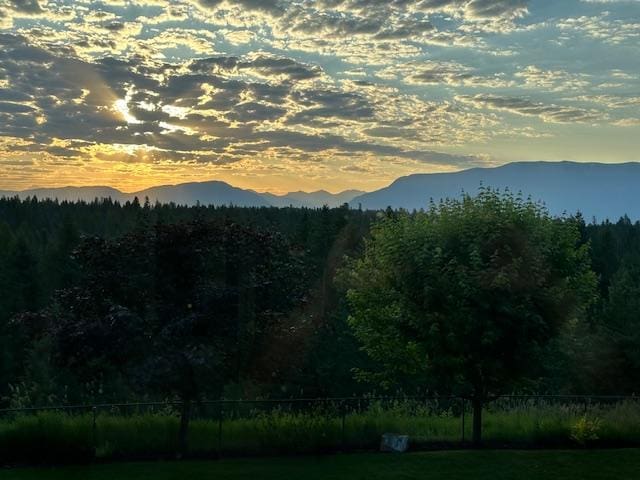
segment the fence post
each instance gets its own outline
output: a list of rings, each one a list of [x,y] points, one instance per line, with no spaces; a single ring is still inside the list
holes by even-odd
[[[92,440],[94,452],[94,457],[96,456],[97,450],[97,408],[96,406],[92,406]]]
[[[346,415],[345,401],[343,400],[342,399],[340,408],[341,412],[341,447],[343,452],[345,451],[346,447],[345,425]]]
[[[464,445],[465,441],[465,410],[466,406],[464,397],[461,397],[461,410],[462,430],[462,442]]]
[[[222,402],[219,402],[218,415],[218,457],[221,458],[222,454],[222,438],[223,416],[223,406]]]

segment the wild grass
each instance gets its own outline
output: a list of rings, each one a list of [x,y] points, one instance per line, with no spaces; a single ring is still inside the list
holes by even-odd
[[[463,432],[461,411],[458,405],[437,405],[407,401],[388,404],[373,403],[362,409],[319,408],[294,410],[289,408],[258,409],[242,411],[231,409],[219,416],[219,412],[200,412],[191,422],[188,441],[190,454],[201,457],[306,454],[339,451],[373,450],[377,448],[382,434],[390,432],[410,435],[413,448],[452,446],[461,444]],[[0,419],[0,464],[77,462],[98,459],[172,457],[177,452],[179,420],[177,413],[168,409],[160,412],[139,412],[99,411],[95,416],[91,413],[73,414],[58,412],[41,412]],[[625,446],[640,445],[640,401],[628,401],[607,405],[557,404],[534,402],[522,402],[517,405],[490,404],[483,415],[483,438],[490,445],[545,447],[564,446]],[[465,411],[465,440],[471,438],[471,415]]]
[[[45,463],[78,462],[93,458],[92,426],[91,415],[72,415],[56,412],[45,412],[32,415],[23,415],[0,421],[0,463]]]

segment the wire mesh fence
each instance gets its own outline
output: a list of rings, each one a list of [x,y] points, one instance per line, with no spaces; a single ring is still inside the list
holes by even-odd
[[[472,428],[471,400],[456,396],[432,397],[379,397],[219,401],[196,402],[192,406],[186,444],[189,455],[207,457],[335,452],[378,449],[382,434],[389,433],[409,435],[412,449],[468,447]],[[0,461],[33,461],[34,457],[51,461],[77,457],[97,459],[170,456],[181,450],[178,436],[182,406],[180,402],[133,403],[54,406],[0,410]],[[527,446],[640,445],[640,396],[596,396],[512,395],[496,397],[485,405],[482,424],[484,442],[494,446]]]

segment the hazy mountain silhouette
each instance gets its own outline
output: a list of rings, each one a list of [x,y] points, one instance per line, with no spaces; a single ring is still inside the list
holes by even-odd
[[[463,192],[475,194],[481,186],[503,189],[508,188],[513,192],[545,203],[552,214],[573,213],[580,211],[588,222],[593,216],[598,220],[609,219],[613,221],[626,214],[634,220],[640,220],[640,163],[610,164],[562,162],[517,162],[494,168],[475,168],[453,173],[419,174],[399,178],[388,187],[366,194],[353,189],[335,195],[322,190],[315,192],[293,192],[283,196],[240,189],[219,181],[160,186],[132,193],[125,193],[110,187],[85,187],[43,188],[16,192],[0,191],[0,196],[36,197],[71,201],[110,198],[122,202],[136,198],[142,203],[147,196],[151,202],[174,203],[184,205],[230,205],[255,207],[268,206],[320,207],[326,204],[332,208],[348,202],[353,207],[361,206],[366,209],[383,209],[390,205],[395,208],[418,209],[427,207],[430,200],[459,197]]]
[[[90,202],[96,199],[110,198],[121,202],[132,201],[137,197],[142,204],[147,197],[151,203],[168,203],[172,202],[181,205],[194,205],[198,203],[205,205],[231,205],[249,207],[273,206],[278,207],[292,206],[297,207],[321,207],[326,204],[331,207],[339,206],[350,201],[356,196],[365,192],[355,190],[334,194],[324,191],[310,192],[295,192],[284,195],[276,195],[268,193],[260,193],[250,190],[244,190],[220,181],[208,181],[154,187],[133,193],[124,193],[114,188],[98,186],[94,187],[72,187],[31,189],[22,191],[0,191],[0,197],[12,197],[17,196],[21,198],[34,197],[41,199],[57,199],[61,201],[76,201],[81,200]]]
[[[270,206],[269,202],[255,192],[241,189],[220,181],[210,181],[198,183],[188,183],[176,185],[154,187],[131,194],[129,196],[137,196],[140,201],[148,197],[151,202],[169,203],[171,202],[182,205],[194,205],[198,203],[205,205],[232,205],[244,207]]]
[[[58,199],[60,202],[65,201],[74,202],[79,200],[88,201],[92,201],[95,199],[103,199],[110,198],[116,201],[125,201],[128,197],[128,195],[114,188],[105,186],[88,186],[86,187],[71,187],[49,188],[39,188],[20,191],[0,191],[0,197],[12,197],[17,196],[23,199],[29,197],[35,197],[39,199]]]
[[[353,200],[356,196],[361,195],[366,192],[355,190],[349,190],[335,194],[322,190],[312,192],[292,192],[285,195],[276,195],[268,193],[261,194],[271,205],[281,207],[293,206],[294,207],[317,207],[325,205],[332,207],[338,207]]]
[[[352,200],[351,205],[356,207],[360,205],[366,209],[383,209],[389,206],[396,208],[418,209],[427,207],[430,201],[458,197],[464,192],[474,195],[481,186],[503,189],[507,188],[511,191],[544,203],[553,215],[565,213],[573,214],[580,211],[588,222],[593,217],[599,220],[615,220],[626,214],[634,220],[640,219],[640,163],[611,164],[563,162],[517,162],[494,168],[475,168],[453,173],[417,174],[399,178],[386,188],[359,196]]]

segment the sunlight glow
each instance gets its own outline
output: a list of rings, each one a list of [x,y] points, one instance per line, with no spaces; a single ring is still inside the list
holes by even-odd
[[[184,119],[189,112],[190,108],[181,107],[173,105],[163,105],[161,109],[162,111],[175,118]]]
[[[159,126],[164,129],[161,133],[165,134],[170,133],[181,132],[187,135],[196,135],[197,131],[188,127],[178,125],[167,122],[159,122]]]
[[[130,113],[128,105],[127,99],[119,99],[114,102],[114,107],[117,112],[121,114],[125,121],[129,124],[139,124],[143,123]]]

